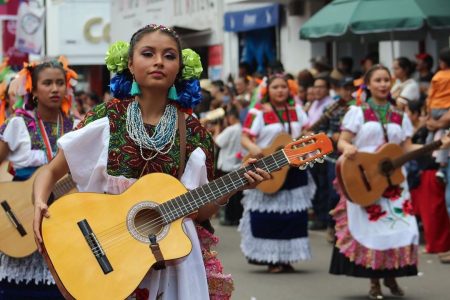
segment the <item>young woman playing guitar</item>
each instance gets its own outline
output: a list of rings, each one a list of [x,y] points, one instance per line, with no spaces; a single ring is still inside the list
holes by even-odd
[[[310,206],[316,188],[311,176],[305,171],[301,171],[295,168],[291,168],[280,190],[273,194],[266,194],[257,189],[246,191],[243,199],[244,211],[239,228],[242,237],[241,248],[248,261],[255,264],[267,265],[269,273],[292,272],[293,268],[291,264],[297,261],[311,258],[307,228],[308,217],[307,210]],[[307,122],[307,117],[300,105],[294,103],[287,79],[283,74],[275,74],[269,78],[262,102],[256,105],[249,112],[243,129],[242,144],[254,158],[262,153],[263,149],[269,146],[276,137],[282,133],[288,133],[293,138],[298,138],[302,131],[302,126]]]
[[[14,93],[24,97],[25,109],[19,108],[0,128],[0,163],[7,159],[11,162],[15,172],[14,181],[22,181],[28,179],[36,169],[52,160],[58,149],[56,141],[64,134],[72,130],[73,124],[73,119],[67,115],[68,111],[62,112],[62,106],[67,104],[66,94],[70,79],[75,74],[70,70],[66,71],[61,63],[57,61],[50,61],[34,65],[29,65],[22,70],[10,87],[18,89]],[[0,295],[6,299],[62,299],[53,279],[40,254],[38,252],[24,258],[13,258],[0,253]]]
[[[403,296],[404,292],[397,283],[396,277],[417,275],[417,268],[418,244],[419,240],[417,225],[412,208],[407,184],[403,182],[400,186],[389,188],[376,203],[367,207],[363,207],[350,202],[342,195],[339,203],[332,213],[336,223],[336,235],[337,239],[333,254],[330,270],[331,274],[370,278],[371,284],[369,295],[370,299],[383,299],[379,279],[384,277],[384,285],[388,287],[393,295]],[[338,142],[338,148],[346,158],[351,159],[359,151],[374,152],[382,145],[386,143],[393,143],[402,145],[405,151],[412,151],[423,146],[410,143],[413,132],[413,127],[407,115],[393,107],[388,100],[391,83],[391,76],[389,71],[385,66],[375,65],[366,72],[364,80],[367,87],[369,96],[366,102],[350,107],[342,122],[343,130]],[[449,144],[447,139],[444,144]]]
[[[54,160],[40,173],[35,182],[35,231],[37,243],[41,247],[40,225],[43,216],[48,217],[46,200],[55,182],[70,170],[73,178],[77,183],[79,191],[113,194],[121,194],[142,176],[150,173],[161,172],[177,177],[181,175],[181,181],[187,189],[193,189],[214,179],[214,163],[213,140],[197,119],[182,112],[182,108],[190,109],[199,98],[200,87],[197,79],[202,71],[199,56],[191,50],[182,52],[178,35],[171,29],[164,26],[151,24],[142,28],[132,35],[130,43],[119,42],[111,47],[106,58],[108,69],[118,74],[111,80],[111,88],[116,98],[105,104],[101,104],[88,114],[77,130],[59,140],[60,150]],[[209,251],[201,252],[216,238],[204,228],[212,230],[210,226],[200,227],[227,201],[226,196],[213,204],[207,204],[200,209],[194,219],[185,218],[184,227],[193,244],[191,253],[180,263],[162,270],[151,270],[145,277],[135,292],[135,296],[144,294],[146,299],[177,299],[182,294],[184,299],[229,299],[232,289],[231,277],[220,273],[221,265],[217,259],[205,269],[202,254],[208,255]],[[268,173],[258,168],[256,172],[247,172],[246,177],[251,187],[270,177]],[[180,132],[185,132],[185,148],[180,148]],[[185,149],[185,160],[180,157]],[[212,288],[208,291],[208,280]]]

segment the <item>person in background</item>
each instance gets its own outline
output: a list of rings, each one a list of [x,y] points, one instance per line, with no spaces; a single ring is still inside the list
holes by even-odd
[[[95,93],[91,92],[92,93],[88,93],[86,98],[85,107],[84,106],[85,111],[89,111],[93,109],[97,105],[102,103],[102,99]]]
[[[15,113],[0,127],[0,164],[6,160],[11,162],[15,175],[12,181],[24,181],[31,177],[38,168],[52,161],[58,150],[57,140],[65,134],[71,131],[73,127],[73,119],[69,115],[67,92],[71,81],[66,76],[71,76],[69,69],[65,69],[59,61],[51,60],[34,65],[30,65],[20,71],[15,86],[19,89],[14,93],[19,96],[20,90],[25,90],[26,94],[22,95],[24,102],[24,106],[16,109]],[[40,253],[36,252],[24,258],[13,258],[0,253],[0,299],[17,300],[25,299],[36,300],[50,300],[63,299],[50,272],[47,267]],[[30,83],[30,89],[20,85]],[[62,111],[65,103],[68,111]]]
[[[341,72],[343,76],[352,76],[353,72],[353,59],[350,57],[341,57],[338,61],[337,69]]]
[[[306,90],[306,100],[304,103],[304,108],[305,112],[308,112],[311,106],[314,102],[316,99],[316,90],[314,86],[308,86]]]
[[[315,182],[317,189],[314,197],[312,201],[313,205],[314,217],[308,229],[315,230],[321,230],[326,229],[327,225],[328,215],[329,187],[327,174],[328,162],[326,161],[322,164],[318,164],[310,170]],[[306,128],[313,126],[320,118],[323,114],[325,108],[332,104],[335,101],[329,96],[330,83],[328,77],[320,77],[314,80],[314,87],[316,96],[316,100],[313,102],[308,111],[308,117],[309,119]],[[318,131],[326,131],[326,123],[320,126]]]
[[[416,220],[414,216],[407,183],[403,183],[396,187],[389,187],[377,201],[371,205],[364,207],[350,201],[341,192],[341,198],[332,215],[336,222],[336,243],[333,251],[330,269],[330,273],[336,275],[344,275],[370,279],[369,299],[384,299],[380,284],[381,277],[393,296],[404,296],[405,292],[397,283],[396,278],[402,276],[416,276],[417,272],[419,235]],[[389,70],[381,65],[374,65],[366,74],[364,80],[369,97],[366,101],[350,107],[342,122],[342,130],[338,143],[338,148],[346,159],[353,159],[359,151],[372,153],[386,143],[393,143],[401,146],[406,151],[411,151],[422,147],[411,143],[413,128],[408,116],[394,107],[388,99],[392,79]],[[444,146],[450,143],[447,139]]]
[[[379,63],[379,56],[378,52],[370,52],[372,53],[368,53],[361,62],[362,73],[363,77],[365,73],[373,66]]]
[[[431,118],[431,119],[436,120],[440,119],[450,108],[450,48],[443,48],[439,54],[439,71],[433,76],[428,94],[427,103],[427,111]],[[441,150],[436,152],[436,160],[440,165],[440,169],[436,172],[436,176],[442,181],[446,183],[447,179],[446,173],[449,165],[448,162],[448,158],[449,154],[447,150]],[[439,130],[435,131],[435,137],[440,138],[445,132],[444,128]],[[447,183],[447,190],[450,189]],[[450,196],[446,194],[446,198]],[[450,199],[446,200],[450,202]]]
[[[328,122],[327,131],[327,135],[330,136],[335,146],[334,149],[337,149],[337,143],[340,135],[342,120],[349,107],[354,104],[353,94],[356,90],[353,77],[349,76],[345,76],[337,84],[337,101],[341,101],[342,105],[339,106],[335,111],[331,113],[331,116]],[[328,201],[328,212],[334,209],[339,201],[339,196],[334,186],[334,181],[336,177],[336,162],[339,156],[339,151],[335,151],[327,156],[327,175],[329,196]],[[326,238],[328,242],[333,243],[335,242],[335,220],[328,215],[327,230],[327,234]]]
[[[284,183],[280,190],[272,194],[267,194],[257,189],[245,191],[243,200],[244,212],[238,229],[241,235],[241,249],[250,264],[267,265],[267,271],[271,273],[292,272],[294,262],[307,259],[311,256],[307,229],[308,209],[315,191],[315,186],[313,181],[306,171],[301,171],[297,168],[290,168]],[[260,157],[263,149],[270,146],[273,140],[281,133],[289,134],[293,138],[299,137],[307,117],[300,105],[294,102],[286,77],[282,74],[275,74],[268,79],[267,88],[263,90],[262,101],[250,110],[243,127],[242,144],[252,157]]]
[[[425,249],[426,253],[442,253],[450,251],[450,222],[445,203],[445,186],[436,178],[435,174],[439,167],[435,160],[429,152],[416,159],[410,161],[406,164],[407,180],[410,190],[411,198],[415,214],[422,222],[424,231]],[[414,126],[414,133],[411,140],[415,144],[426,144],[428,131],[425,125],[427,117],[423,115],[423,109],[424,103],[417,101],[410,101],[406,109],[406,113]]]
[[[216,131],[214,134],[214,140],[217,146],[220,148],[218,156],[217,167],[221,176],[238,169],[241,165],[241,160],[238,155],[241,151],[241,137],[242,127],[239,118],[239,111],[236,105],[230,104],[226,108],[225,119],[226,125],[225,129],[221,132]],[[241,218],[242,217],[243,207],[241,203],[242,196],[242,192],[239,191],[231,197],[226,205],[220,211],[220,225],[238,225]]]
[[[423,103],[427,97],[429,88],[432,78],[434,75],[433,70],[432,72],[434,62],[433,58],[430,54],[426,53],[421,53],[416,55],[416,70],[418,73],[417,82],[418,80],[421,97],[420,99]]]
[[[400,57],[395,59],[393,63],[393,74],[396,79],[394,84],[391,89],[391,95],[396,104],[399,109],[404,110],[407,105],[408,101],[418,101],[420,98],[420,93],[419,86],[416,80],[412,76],[415,71],[415,66],[412,61],[405,57]]]

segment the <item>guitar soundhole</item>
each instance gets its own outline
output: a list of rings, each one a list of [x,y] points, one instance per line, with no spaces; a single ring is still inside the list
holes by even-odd
[[[134,219],[134,227],[136,232],[144,239],[148,239],[149,235],[157,235],[162,230],[163,226],[163,218],[156,210],[148,208],[144,208],[137,212]]]

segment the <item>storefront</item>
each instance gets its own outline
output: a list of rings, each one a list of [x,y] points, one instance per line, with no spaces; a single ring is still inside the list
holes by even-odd
[[[104,60],[105,54],[111,41],[110,34],[110,14],[111,4],[109,0],[99,0],[95,1],[81,0],[74,0],[72,1],[47,1],[47,22],[46,31],[47,51],[46,55],[50,57],[66,56],[72,68],[79,74],[79,79],[75,90],[83,90],[95,93],[102,97],[104,92],[108,90],[109,78],[109,73],[104,65]]]
[[[261,74],[265,74],[267,65],[271,62],[279,59],[280,47],[279,25],[280,15],[280,10],[281,6],[278,3],[261,7],[244,10],[226,12],[224,16],[224,27],[225,31],[235,34],[229,39],[237,39],[238,51],[238,55],[237,59],[239,63],[244,63],[248,65],[250,73],[257,72]]]

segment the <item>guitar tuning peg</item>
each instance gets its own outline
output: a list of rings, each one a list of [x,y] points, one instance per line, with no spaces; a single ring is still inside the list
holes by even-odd
[[[299,166],[299,170],[306,170],[308,166],[309,163],[308,162]]]
[[[314,166],[314,161],[311,162],[307,165],[311,168],[315,167]]]
[[[324,157],[319,157],[321,158],[317,158],[314,160],[318,163],[324,163],[325,160]]]

